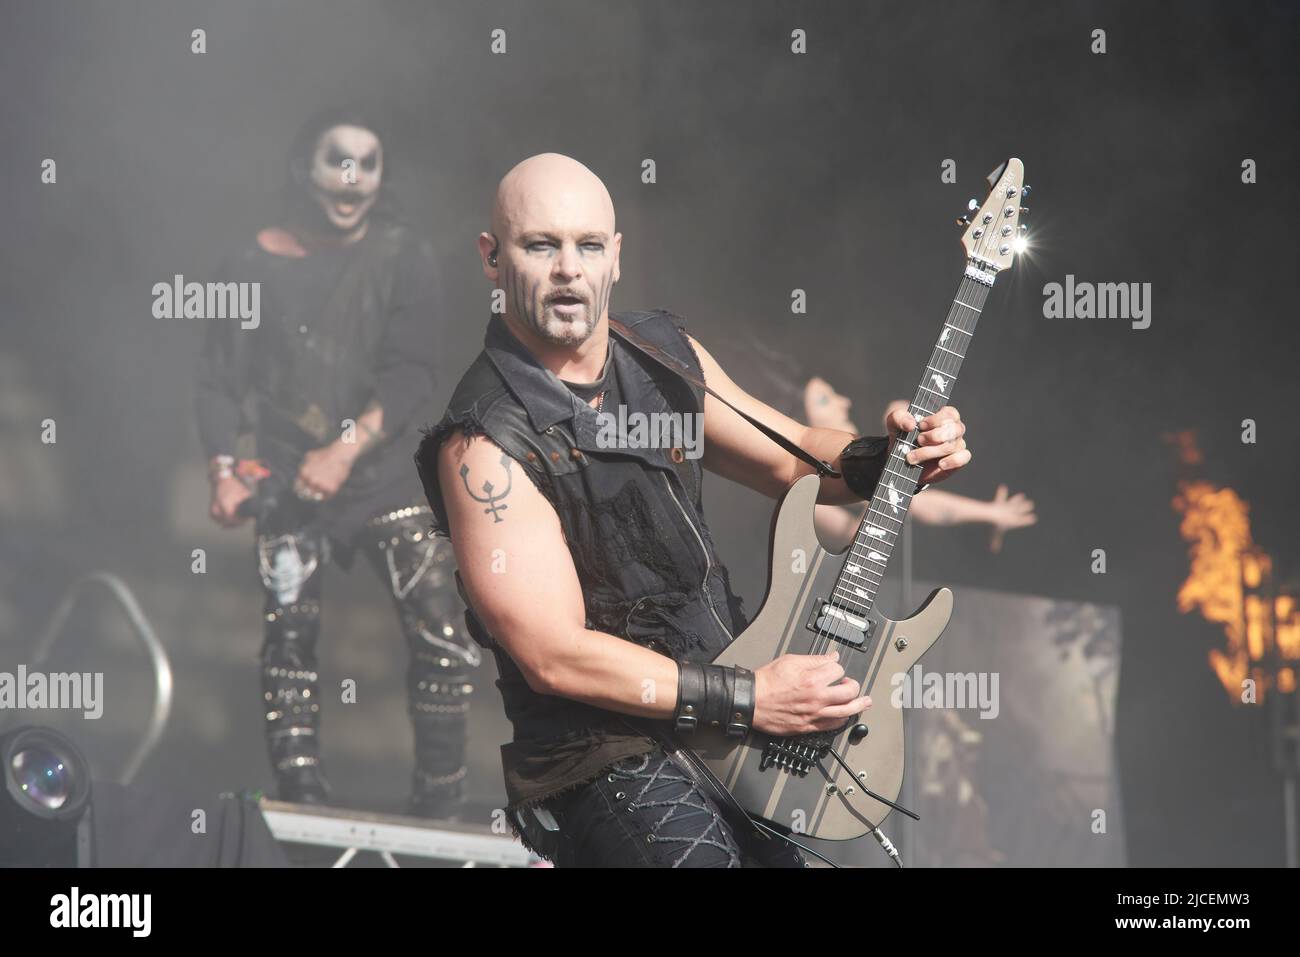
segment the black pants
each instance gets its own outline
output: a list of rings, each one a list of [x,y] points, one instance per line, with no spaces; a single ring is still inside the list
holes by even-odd
[[[463,628],[462,607],[454,585],[454,556],[449,542],[428,535],[429,507],[411,506],[373,517],[358,545],[391,592],[400,627],[408,649],[407,693],[415,740],[415,760],[411,812],[439,816],[454,814],[463,793],[470,670],[479,663],[481,652]],[[294,503],[258,524],[257,553],[265,600],[265,639],[262,651],[262,679],[268,749],[282,800],[324,800],[327,788],[320,761],[320,683],[315,649],[320,628],[322,575],[329,558],[329,541],[310,523],[311,511]],[[356,637],[373,644],[373,635]]]
[[[698,789],[690,777],[661,750],[619,761],[589,784],[547,802],[560,827],[560,844],[554,863],[560,867],[804,867],[803,854],[778,838],[764,840],[751,836],[739,838],[723,818],[715,802]]]

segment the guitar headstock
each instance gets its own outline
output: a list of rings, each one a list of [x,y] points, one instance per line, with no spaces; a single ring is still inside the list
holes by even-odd
[[[968,226],[962,237],[962,243],[968,258],[997,270],[1007,268],[1012,262],[1016,253],[1024,249],[1026,227],[1019,222],[1028,211],[1020,202],[1029,196],[1030,187],[1023,185],[1024,174],[1023,165],[1019,159],[1011,158],[1002,164],[987,177],[991,189],[983,204],[979,205],[975,199],[970,200],[968,211],[958,219],[958,224]]]

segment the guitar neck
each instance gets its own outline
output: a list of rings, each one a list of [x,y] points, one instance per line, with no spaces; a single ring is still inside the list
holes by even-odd
[[[908,464],[904,457],[915,447],[917,431],[899,436],[889,454],[886,465],[848,552],[830,601],[850,613],[865,617],[871,610],[906,516],[923,467]],[[968,263],[908,410],[918,421],[948,404],[987,296],[997,272],[973,257]]]

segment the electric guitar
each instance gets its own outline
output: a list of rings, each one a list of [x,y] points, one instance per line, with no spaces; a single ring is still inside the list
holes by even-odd
[[[898,437],[852,544],[835,555],[822,548],[813,523],[820,478],[811,474],[796,481],[784,495],[773,520],[768,592],[754,620],[714,661],[755,670],[782,655],[839,652],[839,663],[873,700],[872,706],[836,731],[779,738],[755,731],[738,742],[714,728],[698,728],[689,745],[750,815],[821,839],[850,839],[872,832],[894,806],[901,787],[904,749],[902,710],[891,705],[892,676],[908,672],[939,638],[950,619],[954,596],[948,588],[935,589],[912,616],[899,622],[883,616],[874,603],[922,470],[904,460],[918,438],[916,432]],[[1009,266],[1022,241],[1023,164],[1012,157],[987,177],[991,190],[983,205],[961,217],[966,267],[908,410],[919,420],[948,404],[986,299],[999,271]]]

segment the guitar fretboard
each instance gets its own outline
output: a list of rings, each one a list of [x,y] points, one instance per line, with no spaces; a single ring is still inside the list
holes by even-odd
[[[922,468],[907,463],[905,456],[915,447],[917,432],[899,436],[889,454],[886,466],[846,557],[829,602],[848,613],[865,619],[873,606],[889,560],[902,529]],[[947,405],[996,273],[972,259],[959,286],[909,408],[918,421]]]

